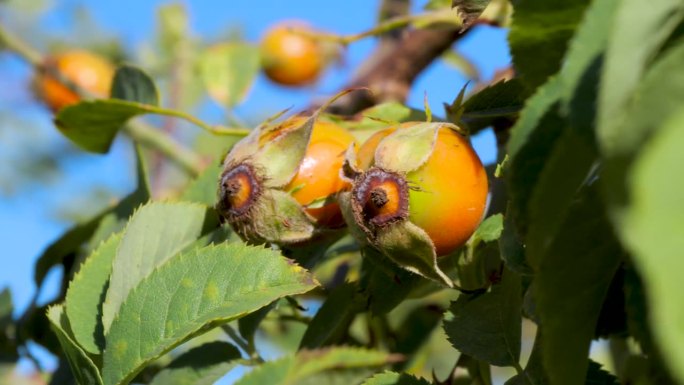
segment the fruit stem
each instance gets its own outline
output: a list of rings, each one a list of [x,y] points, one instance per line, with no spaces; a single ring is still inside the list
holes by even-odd
[[[293,29],[292,33],[299,33],[318,40],[331,42],[343,45],[348,45],[368,37],[378,36],[397,29],[402,28],[417,22],[427,23],[438,14],[438,11],[431,11],[418,14],[410,15],[403,15],[390,18],[383,21],[371,28],[365,31],[359,33],[347,35],[335,35],[337,34],[315,32]],[[454,21],[450,20],[450,23],[455,25]]]
[[[41,53],[22,40],[8,32],[1,24],[0,26],[0,46],[16,53],[23,58],[33,66],[38,68],[42,68],[44,62]]]
[[[187,114],[181,111],[170,109],[163,109],[163,115],[171,116],[183,119],[197,126],[202,129],[207,131],[215,135],[224,136],[234,136],[243,137],[248,135],[250,131],[249,129],[241,128],[227,128],[214,126],[210,125],[195,117],[189,114]]]
[[[121,130],[134,140],[139,142],[147,147],[157,150],[190,174],[195,176],[199,174],[204,167],[204,162],[200,156],[193,151],[185,147],[170,137],[157,131],[154,127],[138,122],[130,122]],[[43,55],[38,51],[0,25],[0,46],[15,53],[26,61],[38,71],[45,70]],[[65,83],[66,86],[82,96],[90,96],[85,92],[69,82],[65,82],[62,76],[56,76],[57,79]],[[185,119],[197,124],[198,119],[186,116],[181,116]],[[238,134],[237,129],[227,130],[234,135]],[[207,125],[202,122],[201,127]],[[246,135],[240,131],[239,135]],[[209,130],[215,130],[212,126]]]

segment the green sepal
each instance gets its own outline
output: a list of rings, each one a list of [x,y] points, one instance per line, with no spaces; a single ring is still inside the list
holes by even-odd
[[[369,241],[365,231],[356,221],[352,203],[352,194],[348,191],[343,191],[338,194],[338,202],[345,222],[349,231],[353,238],[364,245],[369,245]]]
[[[277,132],[274,140],[268,140],[272,131],[262,132],[260,140],[265,142],[260,145],[259,149],[252,157],[252,161],[259,167],[263,168],[265,175],[264,186],[269,187],[278,188],[287,185],[294,177],[298,171],[300,164],[305,156],[317,115],[315,114],[293,128],[285,128],[285,132],[281,134]]]
[[[383,169],[398,172],[407,173],[415,170],[422,166],[431,156],[435,145],[439,128],[449,124],[445,123],[420,123],[411,126],[399,129],[386,137],[379,143],[374,156],[375,161],[375,165]]]
[[[234,225],[235,229],[245,240],[255,243],[266,242],[280,244],[292,244],[308,240],[314,235],[315,227],[312,219],[295,199],[287,193],[279,190],[266,189],[255,205],[253,212],[242,221],[238,220]]]
[[[453,287],[453,282],[439,267],[437,263],[437,258],[434,246],[431,240],[425,231],[407,220],[404,220],[387,225],[378,229],[372,242],[375,247],[379,249],[382,253],[401,267],[407,270],[432,280],[449,287]]]

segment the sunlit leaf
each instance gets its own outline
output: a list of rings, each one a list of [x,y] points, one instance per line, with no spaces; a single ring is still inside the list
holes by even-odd
[[[75,339],[83,349],[93,354],[100,354],[104,347],[104,332],[102,320],[102,308],[112,268],[112,263],[121,239],[121,234],[116,234],[101,244],[86,260],[70,283],[66,298],[65,309]]]
[[[121,305],[135,287],[156,268],[191,244],[210,228],[216,227],[217,221],[215,214],[209,211],[206,206],[188,203],[166,203],[154,202],[140,208],[132,217],[127,225],[115,256],[105,302],[103,306],[103,326],[106,334]]]
[[[626,214],[623,233],[623,239],[632,251],[638,267],[642,274],[651,316],[652,330],[662,352],[662,357],[672,372],[680,381],[684,381],[684,348],[678,343],[684,336],[684,331],[681,327],[684,316],[684,303],[681,296],[672,294],[682,291],[682,280],[678,273],[683,266],[679,253],[684,245],[684,238],[675,235],[684,232],[684,206],[681,202],[684,186],[681,178],[675,176],[681,161],[681,149],[684,144],[684,115],[680,112],[666,123],[662,129],[646,147],[636,161],[629,186],[633,201]]]
[[[624,128],[622,124],[630,122],[626,114],[629,110],[629,103],[648,65],[673,31],[684,17],[684,3],[679,0],[664,0],[653,2],[635,0],[621,1],[616,11],[608,46],[600,92],[600,104],[597,133],[603,150],[612,153],[624,146],[625,140],[624,135],[635,136]],[[668,97],[658,97],[659,100],[667,101]]]
[[[281,297],[305,292],[318,285],[307,271],[269,249],[246,246],[238,242],[190,250],[172,258],[152,272],[129,293],[116,315],[106,336],[106,347],[103,358],[103,377],[106,385],[126,384],[150,362],[189,338],[200,333],[217,324],[230,321],[250,313]]]
[[[166,109],[152,105],[116,99],[98,99],[100,100],[84,101],[64,108],[60,111],[55,119],[55,124],[63,134],[77,145],[87,151],[98,153],[107,153],[118,132],[124,124],[134,117],[146,114],[156,114],[186,118],[186,116],[176,111]]]
[[[61,305],[57,305],[48,309],[47,316],[50,322],[50,325],[53,331],[57,336],[64,353],[68,360],[73,373],[79,385],[102,385],[103,383],[97,368],[86,352],[81,349],[68,333],[69,326],[67,318]]]
[[[205,51],[200,60],[200,69],[203,82],[210,96],[217,102],[229,108],[239,104],[247,95],[260,69],[260,59],[258,47],[251,44],[235,42],[216,44]]]

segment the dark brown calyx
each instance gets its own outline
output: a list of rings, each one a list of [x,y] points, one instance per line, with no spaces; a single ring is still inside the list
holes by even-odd
[[[406,180],[400,174],[384,170],[380,168],[372,168],[356,179],[352,192],[352,198],[356,219],[363,221],[363,227],[375,227],[406,219],[408,215],[408,207],[409,189]]]
[[[247,163],[242,163],[226,169],[223,173],[220,180],[219,199],[218,209],[221,214],[229,219],[234,219],[247,215],[252,208],[262,192],[262,188],[261,181],[254,169],[253,166]]]

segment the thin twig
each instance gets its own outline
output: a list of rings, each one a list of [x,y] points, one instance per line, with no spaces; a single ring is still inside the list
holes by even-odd
[[[407,31],[392,49],[384,50],[371,66],[367,66],[344,88],[363,87],[369,88],[373,93],[358,93],[349,95],[339,100],[330,108],[329,112],[345,115],[353,115],[363,109],[382,102],[393,101],[404,102],[417,76],[454,43],[465,35],[468,30],[462,31],[458,28],[447,29],[441,28],[439,29],[426,29]]]
[[[191,174],[196,175],[204,168],[204,162],[201,157],[191,150],[183,146],[171,138],[159,132],[150,126],[139,123],[131,122],[124,126],[122,131],[127,134],[133,139],[139,141],[148,147],[158,150]],[[0,45],[16,54],[40,72],[47,71],[66,86],[81,96],[89,99],[92,95],[71,82],[52,68],[46,68],[44,56],[28,44],[8,31],[0,24]],[[197,119],[181,113],[181,117],[205,128],[205,123],[198,124]],[[209,131],[217,131],[212,126]],[[231,130],[229,134],[237,134]]]

